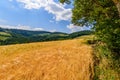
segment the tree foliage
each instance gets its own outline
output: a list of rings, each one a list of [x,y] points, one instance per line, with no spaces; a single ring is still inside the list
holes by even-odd
[[[120,53],[120,0],[74,0],[74,7],[72,11],[73,12],[72,19],[72,23],[76,24],[74,25],[78,25],[80,26],[84,25],[88,26],[89,24],[93,24],[94,26],[93,30],[94,30],[96,35],[101,41],[105,42],[110,49],[115,52]],[[65,3],[65,0],[64,1]]]
[[[60,0],[61,3],[65,3],[69,4],[70,2],[70,0]]]

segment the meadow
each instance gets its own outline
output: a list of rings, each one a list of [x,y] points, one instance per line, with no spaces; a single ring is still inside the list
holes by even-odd
[[[25,44],[20,44],[4,46],[0,46],[0,80],[90,80],[92,79],[94,74],[93,69],[93,57],[92,53],[93,53],[92,47],[89,45],[85,44],[86,38],[87,37],[83,37],[81,38],[69,40],[56,41],[44,42],[29,43]]]

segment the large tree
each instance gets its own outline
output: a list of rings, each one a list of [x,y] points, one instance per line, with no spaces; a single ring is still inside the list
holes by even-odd
[[[74,23],[76,25],[86,25],[86,26],[90,24],[93,24],[94,25],[94,29],[92,30],[94,30],[97,37],[104,42],[105,42],[110,49],[118,53],[120,53],[120,25],[120,0],[73,0],[74,3],[74,7],[72,11],[73,12],[72,19],[72,23]],[[65,3],[63,2],[70,3],[70,0],[60,0],[60,2]]]
[[[114,3],[114,7],[115,5],[118,11],[119,15],[120,18],[120,0],[85,0],[87,1],[84,0],[60,0],[61,3],[70,3],[70,1],[74,1],[74,2],[78,1],[82,2],[80,1],[84,2],[88,1],[87,2],[87,3],[92,2],[93,4],[93,1],[95,5],[96,4],[100,6],[100,3],[98,3],[102,1],[103,2],[109,1],[107,2],[112,1]]]

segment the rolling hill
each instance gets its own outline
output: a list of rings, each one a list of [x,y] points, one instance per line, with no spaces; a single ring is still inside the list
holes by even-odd
[[[8,29],[0,28],[0,45],[14,44],[23,43],[38,42],[49,41],[62,40],[75,38],[83,35],[88,35],[92,33],[91,31],[81,31],[69,34],[60,32],[55,32],[41,31],[31,31],[27,30],[13,29]]]

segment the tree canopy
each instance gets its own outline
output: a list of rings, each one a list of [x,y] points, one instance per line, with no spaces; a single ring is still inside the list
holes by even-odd
[[[73,15],[72,16],[72,23],[76,24],[74,25],[78,25],[80,26],[84,25],[88,26],[89,24],[93,24],[94,26],[93,30],[94,30],[97,37],[102,41],[106,43],[109,48],[113,51],[118,52],[116,53],[120,53],[120,25],[120,0],[73,0],[74,2],[74,7],[72,11]],[[60,2],[65,3],[63,2],[67,2],[67,3],[71,1],[72,0],[60,0]]]

